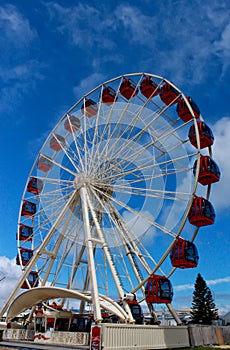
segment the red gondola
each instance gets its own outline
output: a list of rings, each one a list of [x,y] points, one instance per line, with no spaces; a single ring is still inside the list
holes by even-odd
[[[25,216],[29,217],[34,215],[36,212],[36,204],[32,202],[30,202],[26,200],[25,199],[22,206],[21,215],[21,216]]]
[[[50,142],[50,146],[53,150],[58,151],[60,151],[65,145],[65,141],[64,137],[60,136],[62,135],[55,134],[51,139]]]
[[[202,197],[195,197],[195,198],[191,207],[188,217],[190,223],[197,227],[205,226],[213,224],[215,220],[215,212],[213,207],[211,203],[206,199]]]
[[[197,123],[200,140],[200,147],[201,149],[212,146],[212,145],[214,141],[214,137],[212,132],[208,125],[206,123],[199,121]],[[191,143],[194,147],[198,148],[197,143],[196,135],[195,131],[195,127],[196,126],[192,125],[189,130],[189,139]]]
[[[130,310],[134,319],[136,324],[143,324],[143,317],[144,319],[143,312],[141,306],[136,299],[136,297],[133,293],[132,295],[132,299],[126,297],[128,296],[126,294],[125,299],[128,304],[130,308]],[[118,301],[118,303],[123,309],[123,303],[120,299],[120,301]]]
[[[168,83],[166,83],[161,87],[160,92],[160,97],[163,102],[167,105],[174,104],[178,102],[179,94],[179,92]]]
[[[197,266],[199,257],[198,254],[196,246],[192,242],[185,240],[181,238],[178,238],[175,242],[170,253],[170,257],[171,261],[173,267],[182,268],[193,268]]]
[[[120,92],[125,98],[129,100],[132,97],[137,95],[138,93],[138,89],[136,88],[136,84],[130,79],[125,77],[120,86]]]
[[[150,276],[145,287],[145,291],[146,301],[148,303],[171,303],[173,295],[173,292],[171,282],[164,276],[157,275],[154,275]]]
[[[51,169],[53,164],[51,159],[48,157],[41,156],[38,162],[38,169],[46,173],[47,172]]]
[[[126,302],[128,302],[130,309],[136,324],[142,324],[143,322],[143,314],[140,304],[135,300],[129,300]]]
[[[19,235],[17,235],[17,239],[19,239],[21,241],[31,241],[33,233],[33,228],[29,226],[22,224],[20,224],[19,229]]]
[[[97,114],[98,108],[97,103],[91,99],[87,99],[87,97],[82,105],[81,109],[82,113],[88,117],[91,117]]]
[[[28,284],[25,280],[21,286],[22,289],[29,289],[28,282],[30,286],[32,288],[33,288],[38,286],[39,282],[38,277],[38,273],[35,271],[31,271],[28,276],[27,278]]]
[[[140,87],[141,93],[147,98],[153,97],[159,94],[158,85],[152,78],[153,77],[148,76],[142,80]]]
[[[176,109],[179,117],[185,122],[187,122],[193,119],[193,117],[184,99],[181,99],[178,103]],[[200,114],[200,111],[198,107],[191,97],[186,97],[186,98],[188,101],[196,118],[199,118]]]
[[[23,247],[20,251],[21,261],[23,266],[27,265],[27,264],[32,257],[33,255],[33,250],[28,249],[24,248]],[[19,265],[20,265],[20,260],[19,255],[17,255],[16,260],[16,264]]]
[[[208,156],[202,156],[201,154],[200,161],[200,166],[198,178],[198,182],[202,184],[203,185],[209,185],[213,183],[218,182],[220,179],[220,171],[218,165],[214,162],[212,158]],[[193,173],[195,177],[197,162],[197,160],[196,160],[193,167]]]
[[[111,104],[117,100],[116,91],[110,87],[109,86],[105,86],[103,89],[102,94],[102,102],[107,104],[109,105]]]
[[[38,194],[42,191],[43,187],[43,184],[42,180],[35,178],[37,177],[32,177],[29,181],[29,182],[27,186],[27,191],[29,192],[37,195]]]
[[[71,115],[68,115],[68,117],[65,122],[64,125],[65,129],[69,132],[71,132],[71,133],[76,131],[80,129],[80,120],[77,118]]]

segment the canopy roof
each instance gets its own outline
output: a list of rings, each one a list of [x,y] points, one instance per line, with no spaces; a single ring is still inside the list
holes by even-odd
[[[35,305],[48,300],[58,298],[68,298],[82,300],[87,302],[92,303],[92,297],[90,292],[80,292],[73,290],[66,289],[54,287],[40,287],[34,288],[27,290],[18,296],[11,304],[7,314],[7,320],[10,320],[17,316],[22,312],[30,308]],[[118,304],[108,297],[100,294],[100,304],[101,308],[107,310],[116,315],[121,319],[125,321],[127,319],[127,315],[125,312]]]

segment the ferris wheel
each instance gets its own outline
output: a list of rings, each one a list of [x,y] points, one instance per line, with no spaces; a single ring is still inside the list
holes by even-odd
[[[31,289],[48,286],[75,291],[91,297],[95,321],[101,322],[101,297],[111,300],[121,300],[128,320],[133,320],[129,300],[133,294],[137,302],[145,300],[149,306],[161,302],[171,305],[172,291],[169,279],[176,268],[188,268],[197,266],[198,254],[194,243],[199,227],[212,224],[215,218],[214,209],[208,200],[211,184],[219,180],[220,172],[212,157],[213,134],[203,119],[199,109],[191,97],[186,96],[173,83],[162,77],[148,73],[136,73],[117,77],[98,86],[84,96],[68,110],[51,132],[38,154],[27,180],[20,207],[17,238],[18,250],[17,261],[24,273],[9,302],[13,300],[15,294],[20,288]],[[84,311],[85,301],[82,297],[80,311]]]

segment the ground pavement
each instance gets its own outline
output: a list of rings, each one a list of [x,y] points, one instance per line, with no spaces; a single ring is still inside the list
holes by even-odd
[[[89,350],[89,346],[62,346],[47,344],[40,344],[28,341],[23,342],[15,341],[1,341],[0,344],[0,350],[17,350],[15,349],[24,350],[33,350],[68,350],[72,349],[77,350]]]

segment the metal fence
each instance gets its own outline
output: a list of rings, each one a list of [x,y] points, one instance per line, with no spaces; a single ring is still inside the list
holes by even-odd
[[[134,349],[142,350],[147,349],[154,349],[181,348],[189,346],[189,338],[188,331],[186,326],[178,327],[174,326],[170,327],[164,326],[149,326],[120,324],[102,324],[102,350],[117,349],[121,350]]]

